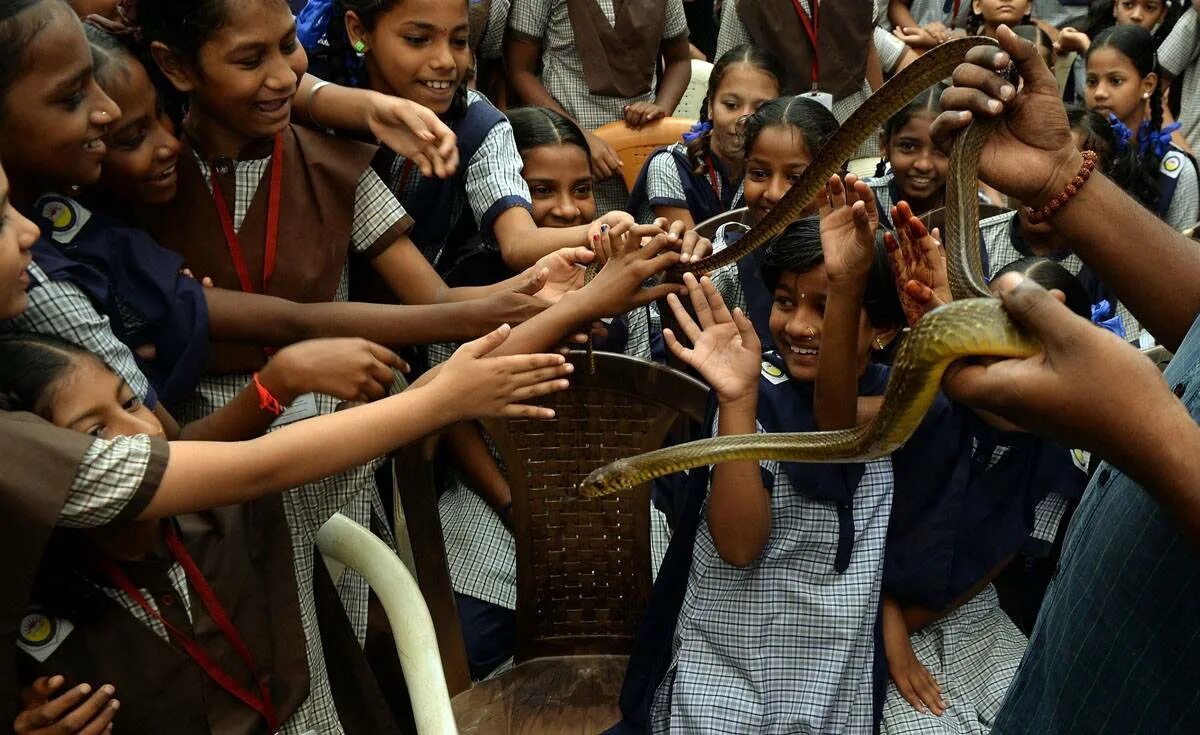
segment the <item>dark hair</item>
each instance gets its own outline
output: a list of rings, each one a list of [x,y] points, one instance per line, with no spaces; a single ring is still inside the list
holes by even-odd
[[[53,9],[57,7],[75,17],[69,6],[61,0],[0,0],[0,59],[5,60],[0,66],[0,117],[4,115],[8,93],[23,71],[25,53],[28,47],[40,32],[53,21]]]
[[[982,35],[983,28],[986,24],[984,19],[981,13],[976,13],[972,6],[964,25],[969,34],[978,35]],[[1030,9],[1028,13],[1024,15],[1018,26],[1033,23],[1032,17],[1035,0],[1028,0]]]
[[[84,23],[84,31],[89,43],[93,64],[93,74],[101,87],[106,87],[117,75],[127,71],[129,61],[136,58],[136,53],[123,39],[91,23]]]
[[[1159,175],[1161,160],[1151,145],[1141,154],[1131,139],[1125,151],[1117,153],[1112,170],[1113,179],[1153,212],[1157,212],[1160,194]],[[1142,78],[1157,71],[1156,48],[1152,35],[1142,27],[1130,24],[1114,26],[1100,33],[1092,42],[1087,55],[1087,59],[1100,48],[1113,48],[1129,59]],[[1161,87],[1156,85],[1149,100],[1150,114],[1150,131],[1156,133],[1161,129],[1163,124]]]
[[[511,110],[506,113],[512,127],[516,148],[521,153],[533,148],[550,145],[574,145],[582,150],[590,163],[590,150],[585,135],[576,123],[558,112],[544,107],[530,106]]]
[[[941,94],[948,86],[940,82],[923,91],[900,110],[890,117],[884,124],[882,134],[884,145],[889,144],[892,137],[909,122],[914,115],[922,113],[927,113],[934,117],[941,112],[940,102]]]
[[[762,277],[769,291],[775,290],[783,273],[789,271],[805,273],[824,263],[824,256],[821,244],[819,216],[811,216],[795,221],[767,246],[762,268]],[[871,325],[877,328],[901,327],[907,322],[898,298],[887,252],[881,234],[875,240],[876,253],[867,282],[863,303]]]
[[[1066,105],[1067,120],[1072,131],[1078,131],[1083,134],[1082,149],[1094,151],[1098,156],[1097,168],[1107,175],[1111,173],[1117,155],[1117,138],[1112,126],[1104,116],[1081,105]]]
[[[1016,35],[1032,43],[1038,50],[1047,66],[1052,72],[1055,68],[1055,64],[1053,44],[1049,36],[1041,27],[1034,23],[1016,26],[1013,30]]]
[[[48,406],[54,398],[57,384],[81,356],[99,359],[79,346],[52,335],[28,333],[0,334],[0,410],[32,412],[48,419]]]
[[[993,277],[993,281],[1007,273],[1014,272],[1021,274],[1048,290],[1057,288],[1066,295],[1066,305],[1072,312],[1087,319],[1091,320],[1091,301],[1085,288],[1074,275],[1059,263],[1048,258],[1037,256],[1026,256],[1001,268]]]
[[[778,86],[782,89],[782,82],[786,77],[786,73],[776,58],[760,47],[748,44],[742,44],[727,51],[721,55],[711,69],[706,95],[702,103],[699,116],[701,122],[711,121],[711,106],[726,74],[736,65],[745,64],[774,77]],[[687,144],[687,153],[695,173],[702,173],[706,160],[711,152],[711,129]]]
[[[1089,35],[1094,37],[1101,32],[1116,25],[1113,0],[1093,0],[1089,3],[1087,16],[1084,27]],[[1170,33],[1179,18],[1187,9],[1189,3],[1176,0],[1159,0],[1165,8],[1163,17],[1153,35],[1156,47],[1160,45]]]
[[[742,132],[743,155],[748,156],[761,132],[768,127],[777,126],[793,127],[799,130],[810,153],[814,155],[837,130],[840,124],[830,111],[818,102],[801,95],[778,98],[766,103],[746,119]]]
[[[346,86],[363,87],[367,85],[365,65],[350,44],[345,19],[346,12],[354,12],[366,31],[373,31],[380,17],[400,4],[403,0],[335,0],[328,4],[325,20],[327,24],[323,38],[324,43],[319,39],[306,44],[306,50],[325,62],[329,71],[327,80]],[[455,96],[443,118],[456,121],[465,114],[467,106],[467,76],[455,90]],[[463,0],[465,6],[468,0]]]

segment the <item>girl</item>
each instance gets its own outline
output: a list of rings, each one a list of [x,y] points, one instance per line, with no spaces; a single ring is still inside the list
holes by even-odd
[[[1187,154],[1172,143],[1171,138],[1179,124],[1163,129],[1162,93],[1158,83],[1153,36],[1141,26],[1127,24],[1114,27],[1097,35],[1087,54],[1087,73],[1085,91],[1088,108],[1111,117],[1118,132],[1118,157],[1113,176],[1146,206],[1176,229],[1185,229],[1200,219],[1200,191],[1195,164]]]
[[[707,95],[701,107],[700,120],[684,140],[652,154],[648,159],[631,194],[627,209],[645,223],[658,217],[683,221],[690,228],[731,208],[741,174],[741,122],[766,102],[779,96],[783,73],[776,61],[759,48],[742,45],[723,54],[712,69]]]
[[[425,178],[406,157],[382,150],[373,165],[408,211],[423,212],[410,237],[443,276],[461,259],[457,247],[477,233],[498,245],[507,268],[493,275],[492,282],[528,267],[558,247],[586,243],[587,223],[563,230],[540,229],[529,215],[530,195],[520,176],[520,161],[507,120],[481,93],[468,89],[465,78],[473,62],[468,42],[468,6],[466,2],[443,3],[426,0],[327,0],[310,4],[304,14],[309,50],[317,50],[315,26],[326,26],[320,51],[333,80],[412,100],[436,112],[456,133],[460,168],[448,179]]]
[[[1013,27],[1034,22],[1032,17],[1033,11],[1033,0],[972,0],[972,11],[966,26],[971,33],[995,38],[996,31],[1001,24]]]
[[[551,108],[571,118],[587,133],[597,185],[596,195],[599,212],[622,209],[628,198],[617,153],[590,131],[620,119],[635,128],[673,113],[690,80],[690,58],[687,23],[681,0],[647,0],[615,2],[608,0],[533,0],[514,4],[510,20],[511,38],[505,54],[514,91],[521,103]],[[665,65],[656,91],[655,75],[660,55]]]
[[[867,181],[872,190],[881,222],[891,230],[890,212],[894,203],[905,200],[918,215],[943,206],[945,183],[949,163],[947,155],[933,144],[928,132],[933,120],[940,112],[940,98],[945,86],[936,85],[923,92],[885,123],[880,138],[880,145],[883,156],[879,166],[890,164],[890,171]]]

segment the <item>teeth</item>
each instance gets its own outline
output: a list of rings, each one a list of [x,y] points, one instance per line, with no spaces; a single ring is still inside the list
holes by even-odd
[[[814,356],[819,354],[818,350],[814,349],[802,348],[792,345],[788,347],[792,353],[798,355],[810,355]]]
[[[451,82],[447,81],[425,81],[421,83],[434,90],[448,90],[451,86]]]
[[[87,151],[93,151],[97,150],[101,148],[103,144],[101,139],[97,138],[98,139],[89,140],[83,144],[82,148]]]

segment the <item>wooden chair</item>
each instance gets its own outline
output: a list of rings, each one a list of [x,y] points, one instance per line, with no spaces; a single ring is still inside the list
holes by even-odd
[[[569,358],[575,366],[570,389],[545,401],[557,414],[553,421],[497,420],[483,422],[509,469],[517,559],[517,636],[513,669],[452,698],[455,716],[461,733],[597,733],[620,720],[617,699],[633,637],[650,594],[650,556],[649,485],[593,501],[578,497],[577,485],[590,471],[609,462],[662,446],[669,430],[680,419],[697,426],[704,420],[708,389],[702,383],[663,366],[611,353],[595,352],[596,373],[591,372],[586,353],[572,352]],[[438,528],[435,505],[420,516],[405,506],[407,525]],[[444,560],[444,551],[413,543],[417,558],[429,552]],[[435,612],[435,627],[458,622],[441,620]],[[453,659],[461,649],[441,652]]]
[[[597,136],[612,146],[624,164],[623,175],[627,188],[632,189],[647,158],[656,150],[678,141],[694,124],[696,120],[671,117],[657,120],[637,130],[630,128],[622,121],[613,122],[603,126],[594,131]]]
[[[740,207],[720,214],[703,221],[695,225],[694,229],[698,235],[705,238],[712,239],[716,236],[717,232],[721,226],[730,222],[736,222],[744,224],[749,224],[747,216],[748,207]]]

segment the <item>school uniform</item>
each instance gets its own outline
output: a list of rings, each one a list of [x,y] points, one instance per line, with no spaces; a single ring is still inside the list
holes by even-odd
[[[686,38],[688,31],[682,0],[529,0],[513,4],[509,25],[513,40],[539,44],[542,50],[541,82],[562,108],[585,130],[589,131],[624,118],[624,108],[638,102],[653,102],[655,98],[655,77],[661,45]],[[594,193],[599,213],[622,209],[629,195],[619,175],[597,184]]]
[[[347,299],[349,254],[368,259],[380,254],[411,227],[411,220],[370,166],[374,148],[290,125],[279,137],[283,163],[279,185],[278,243],[284,250],[278,254],[265,293],[300,302],[343,301]],[[179,190],[173,202],[140,212],[147,231],[164,246],[178,252],[194,273],[210,276],[218,287],[244,289],[243,274],[253,290],[262,291],[265,244],[271,209],[268,201],[277,160],[272,140],[250,144],[235,160],[221,157],[209,162],[187,140],[178,160]],[[283,494],[284,511],[290,534],[313,692],[300,711],[318,732],[343,732],[329,687],[317,628],[314,589],[314,532],[334,513],[339,511],[366,527],[374,514],[384,517],[370,465],[365,465]],[[194,395],[181,406],[180,415],[185,422],[203,417],[234,398],[267,361],[262,348],[213,343],[207,372]],[[338,582],[338,591],[360,646],[365,636],[368,590],[362,576],[346,571]],[[283,421],[334,412],[337,402],[331,396],[308,394],[295,401]],[[244,256],[240,261],[230,253],[211,187],[216,181]]]
[[[731,180],[724,164],[711,153],[704,156],[699,174],[688,155],[687,146],[682,143],[674,143],[669,146],[654,152],[643,166],[625,209],[643,223],[654,222],[654,207],[670,207],[687,209],[697,224],[730,210],[738,187],[737,183]]]
[[[820,8],[818,35],[819,89],[832,96],[832,112],[841,124],[873,93],[866,79],[868,44],[875,43],[884,73],[893,72],[907,48],[904,43],[886,31],[874,25],[871,5],[863,3],[827,3]],[[805,94],[812,90],[812,45],[794,5],[788,0],[728,0],[723,7],[717,46],[717,57],[742,44],[755,45],[770,51],[784,66],[788,76],[783,85],[783,94]],[[876,136],[870,136],[859,148],[853,158],[875,157],[879,155],[879,146]],[[812,10],[810,0],[797,0],[809,18]]]
[[[1040,20],[1059,29],[1070,26],[1078,28],[1086,20],[1088,9],[1088,0],[1034,0],[1034,15]]]
[[[1182,123],[1182,133],[1192,150],[1200,150],[1200,68],[1196,65],[1200,58],[1200,15],[1194,7],[1187,7],[1158,50],[1158,60],[1163,69],[1175,77],[1174,85],[1181,85],[1181,107],[1178,122]]]
[[[0,412],[0,438],[10,459],[0,477],[0,562],[5,570],[0,598],[0,629],[4,635],[0,665],[0,717],[11,723],[16,715],[18,698],[17,639],[21,635],[35,644],[53,640],[57,632],[35,620],[27,620],[27,608],[39,567],[54,527],[91,528],[134,519],[149,504],[164,474],[169,450],[166,441],[143,436],[101,440],[56,427],[28,413]]]
[[[958,5],[958,13],[954,13],[955,0],[911,0],[909,8],[910,13],[918,25],[923,26],[936,22],[942,23],[948,27],[952,25],[956,28],[964,28],[971,11],[971,0],[959,0]],[[892,28],[890,21],[885,27]]]
[[[1159,183],[1159,203],[1156,213],[1175,230],[1183,230],[1196,224],[1200,219],[1200,184],[1194,159],[1174,144],[1170,144],[1167,151],[1161,160],[1158,177]]]
[[[866,184],[871,188],[875,201],[880,224],[888,229],[896,230],[891,218],[891,207],[904,198],[899,189],[889,165],[888,171],[882,176],[877,176],[866,179]],[[990,200],[980,191],[978,198],[981,204],[991,204]]]

